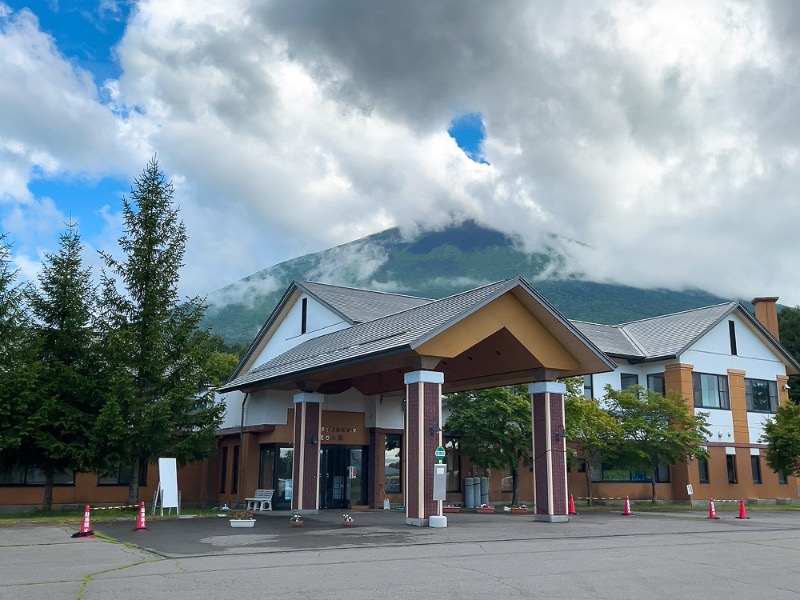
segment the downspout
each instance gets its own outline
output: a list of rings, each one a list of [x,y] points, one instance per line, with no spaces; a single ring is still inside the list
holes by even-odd
[[[236,503],[237,507],[240,506],[240,499],[244,466],[245,462],[244,457],[244,433],[246,410],[246,404],[249,397],[249,392],[246,392],[241,406],[240,433],[240,445],[239,460],[237,478],[237,498]]]

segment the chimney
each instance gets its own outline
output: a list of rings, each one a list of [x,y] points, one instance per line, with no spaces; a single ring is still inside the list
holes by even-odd
[[[777,305],[778,297],[761,297],[754,298],[751,302],[754,307],[756,320],[779,341],[779,334],[777,310]]]

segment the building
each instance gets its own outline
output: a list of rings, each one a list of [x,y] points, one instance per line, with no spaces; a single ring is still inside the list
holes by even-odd
[[[579,498],[586,495],[585,474],[574,468],[567,474],[564,440],[556,433],[563,424],[563,377],[584,376],[588,396],[601,397],[606,384],[618,389],[637,384],[659,391],[679,390],[694,407],[710,414],[709,460],[666,466],[658,473],[658,498],[685,501],[691,485],[694,499],[796,499],[794,480],[768,470],[759,440],[764,420],[787,400],[787,376],[800,373],[800,365],[778,342],[776,298],[754,299],[755,316],[735,302],[613,326],[568,321],[524,280],[517,277],[437,300],[308,282],[293,282],[267,320],[229,381],[219,391],[218,398],[228,406],[217,457],[178,470],[183,504],[239,505],[258,488],[274,489],[273,508],[309,512],[332,508],[381,507],[385,501],[405,507],[408,524],[424,525],[437,508],[430,498],[435,449],[445,449],[447,502],[463,503],[465,476],[488,476],[491,502],[510,501],[509,473],[477,471],[458,451],[458,439],[442,437],[447,413],[442,394],[526,382],[533,397],[534,462],[521,469],[520,499],[535,506],[540,520],[563,520],[569,492]],[[54,491],[54,505],[121,505],[127,496],[125,472],[110,478],[81,473],[61,481]],[[622,471],[600,461],[590,466],[594,497],[650,497],[650,475]],[[0,506],[28,506],[41,504],[41,485],[36,473],[0,473]],[[142,482],[141,499],[151,499],[158,481],[157,467],[149,466]]]
[[[613,372],[588,376],[585,387],[587,396],[602,398],[606,385],[618,390],[637,384],[661,393],[677,390],[692,404],[695,412],[706,412],[709,417],[708,459],[663,467],[658,474],[657,492],[660,499],[689,500],[688,489],[692,490],[694,499],[793,499],[797,497],[793,479],[769,470],[763,454],[766,446],[760,442],[764,420],[776,412],[779,404],[788,402],[788,376],[800,373],[800,365],[779,343],[776,298],[758,298],[752,301],[755,317],[739,303],[733,302],[651,318],[616,326],[574,322],[578,328],[619,365]],[[650,492],[650,474],[629,473],[600,462],[592,466],[593,496],[647,498]],[[586,495],[585,475],[570,476],[570,489],[578,496]]]

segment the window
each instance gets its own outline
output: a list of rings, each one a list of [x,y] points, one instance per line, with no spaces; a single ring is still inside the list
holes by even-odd
[[[730,409],[727,376],[701,373],[692,373],[694,398],[694,406],[700,408]]]
[[[40,469],[16,467],[17,468],[0,469],[0,485],[17,486],[43,486],[45,483],[45,475]],[[54,474],[54,485],[74,485],[74,472],[70,471],[62,471]]]
[[[402,476],[401,466],[402,448],[402,435],[398,434],[387,434],[385,438],[384,467],[384,489],[385,493],[400,493],[402,490],[401,480]]]
[[[621,381],[621,391],[631,387],[639,384],[638,374],[629,374],[623,373],[620,375]]]
[[[275,449],[273,446],[267,447],[262,446],[260,449],[260,463],[258,488],[263,489],[274,489],[275,453]]]
[[[778,483],[783,485],[787,484],[787,479],[786,475],[784,471],[779,471],[777,472],[778,478]]]
[[[277,483],[278,485],[273,500],[275,506],[286,505],[290,505],[293,494],[293,455],[294,449],[290,447],[280,447],[278,450],[278,458],[276,468]]]
[[[228,452],[228,447],[223,445],[221,454],[220,475],[220,493],[225,493],[226,489],[227,472]]]
[[[777,412],[778,406],[778,400],[777,383],[774,381],[751,379],[745,379],[745,391],[747,411],[752,412],[758,412],[773,413]]]
[[[732,319],[728,321],[729,326],[729,330],[730,348],[731,355],[736,356],[737,354],[737,347],[736,338],[735,323]]]
[[[761,484],[762,482],[761,476],[760,457],[759,455],[751,455],[751,468],[753,480],[753,484]]]
[[[651,374],[647,375],[647,388],[662,395],[666,395],[665,382],[665,377],[663,373],[658,374]]]
[[[238,492],[238,484],[239,464],[240,446],[236,444],[233,448],[232,466],[231,479],[231,493],[234,494]]]
[[[587,398],[593,398],[593,379],[592,375],[584,375],[584,396]]]
[[[461,492],[461,486],[460,467],[461,465],[458,438],[448,437],[444,441],[444,448],[446,453],[445,460],[447,467],[447,479],[446,492]]]
[[[98,479],[98,485],[130,485],[132,477],[133,470],[131,466],[125,466],[118,464],[109,471],[101,474]],[[142,461],[139,466],[139,485],[143,486],[146,485],[147,462]]]
[[[308,298],[303,298],[301,302],[301,329],[300,333],[303,334],[307,333],[307,327],[308,305]]]
[[[736,456],[730,454],[726,455],[726,459],[728,478],[728,482],[731,484],[736,484],[738,481],[737,475],[736,460]]]
[[[591,471],[592,482],[648,482],[652,481],[652,474],[647,472],[637,471],[632,471],[624,467],[613,462],[608,462],[598,463],[594,462],[590,465]],[[656,470],[656,483],[665,483],[670,481],[669,466],[665,464],[659,464]]]
[[[699,477],[699,482],[705,484],[709,484],[709,464],[707,458],[698,458],[697,461],[698,465]]]

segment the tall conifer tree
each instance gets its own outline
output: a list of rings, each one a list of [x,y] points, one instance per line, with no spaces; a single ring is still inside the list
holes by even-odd
[[[0,467],[9,470],[20,467],[20,450],[27,428],[27,415],[35,402],[34,395],[38,365],[34,351],[35,345],[25,310],[23,289],[17,282],[17,271],[11,268],[11,246],[6,240],[6,234],[0,234]]]
[[[107,347],[111,354],[111,363],[120,366],[107,376],[113,397],[106,404],[98,422],[98,442],[131,471],[128,503],[137,504],[140,467],[160,456],[174,456],[182,463],[203,458],[216,450],[216,430],[221,423],[224,406],[214,404],[207,387],[208,379],[204,369],[211,351],[209,335],[198,327],[205,310],[203,299],[196,297],[180,302],[178,292],[179,271],[183,264],[187,235],[173,202],[173,185],[166,181],[154,157],[135,181],[131,191],[131,200],[122,199],[125,231],[119,242],[124,257],[118,260],[106,252],[102,256],[111,274],[103,272],[103,298],[107,321]]]
[[[28,295],[37,341],[37,357],[40,362],[35,404],[28,413],[26,434],[22,442],[21,458],[26,466],[39,469],[45,476],[43,510],[51,510],[54,479],[59,472],[88,470],[94,464],[89,452],[94,423],[101,405],[100,386],[96,378],[99,365],[97,358],[98,341],[94,327],[97,299],[90,268],[83,268],[81,255],[82,247],[80,237],[74,225],[70,224],[67,231],[60,236],[60,251],[56,254],[47,254],[38,280],[39,285],[29,291]]]

